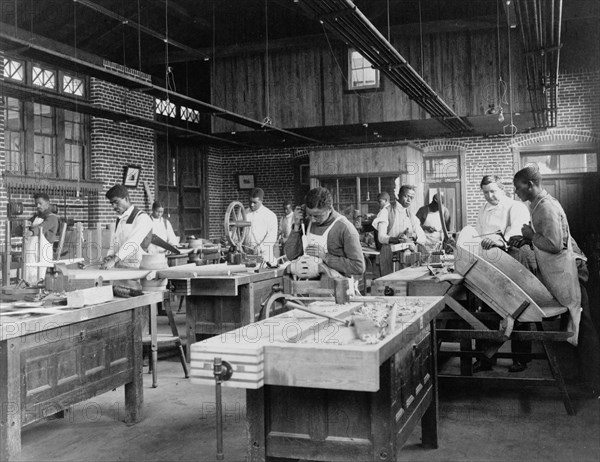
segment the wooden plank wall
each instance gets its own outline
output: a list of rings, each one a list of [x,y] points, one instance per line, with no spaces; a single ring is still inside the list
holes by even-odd
[[[332,40],[333,51],[326,45],[303,50],[276,51],[269,54],[269,94],[267,110],[265,67],[264,54],[244,54],[216,60],[215,78],[212,84],[212,103],[230,110],[260,120],[268,115],[278,127],[292,128],[418,119],[426,117],[425,112],[409,100],[403,92],[384,77],[382,90],[373,92],[350,92],[346,90],[347,49]],[[421,65],[421,41],[418,35],[392,37],[392,43],[433,89],[461,116],[481,115],[497,100],[498,64],[497,33],[496,28],[472,31],[450,32],[425,35],[423,41],[424,66]],[[513,33],[511,44],[513,95],[516,111],[528,108],[529,101],[526,89],[526,78],[521,48],[517,33]],[[509,84],[507,35],[502,30],[500,40],[500,66],[503,80]],[[214,131],[221,132],[244,129],[226,120],[214,120]]]

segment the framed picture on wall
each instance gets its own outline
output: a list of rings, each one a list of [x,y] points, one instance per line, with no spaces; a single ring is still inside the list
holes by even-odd
[[[124,167],[124,172],[123,185],[129,187],[133,188],[137,188],[140,178],[141,166],[133,165],[128,165]]]
[[[238,185],[239,189],[245,190],[248,189],[252,189],[256,186],[255,185],[254,175],[250,174],[249,174],[240,175],[242,174],[238,175]]]

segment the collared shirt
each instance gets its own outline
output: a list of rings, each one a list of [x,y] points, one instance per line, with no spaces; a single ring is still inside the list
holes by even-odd
[[[390,237],[399,237],[407,233],[411,233],[416,236],[416,243],[425,244],[426,240],[425,234],[420,225],[419,218],[407,208],[402,207],[398,201],[389,207],[381,210],[377,218],[378,223],[377,228],[379,241],[383,244],[388,244]],[[393,216],[393,222],[390,223],[390,216]]]
[[[118,222],[113,235],[112,244],[107,254],[108,256],[115,255],[120,259],[122,266],[138,268],[141,262],[142,257],[145,253],[140,245],[144,239],[152,229],[152,220],[148,214],[141,212],[137,215],[132,223],[128,225],[127,221],[135,206],[130,206],[123,214],[118,217]]]
[[[273,246],[277,241],[278,222],[275,213],[263,205],[256,211],[247,210],[247,219],[251,224],[246,240],[246,244],[253,248],[258,248],[259,252],[266,260],[270,262],[274,261],[273,251],[272,253]]]
[[[292,212],[281,218],[280,225],[280,233],[283,244],[287,241],[292,229],[293,219],[294,213]]]
[[[171,224],[167,219],[163,217],[159,218],[155,218],[150,215],[152,222],[152,230],[153,234],[162,239],[168,243],[172,245],[178,244],[178,239],[174,232],[173,228]],[[161,253],[166,252],[166,250],[151,243],[147,252],[151,254],[157,253]]]
[[[479,235],[493,233],[499,230],[503,233],[504,237],[507,241],[513,236],[520,236],[522,226],[530,222],[530,213],[525,203],[518,201],[503,195],[497,205],[492,205],[487,202],[480,208],[476,228]]]

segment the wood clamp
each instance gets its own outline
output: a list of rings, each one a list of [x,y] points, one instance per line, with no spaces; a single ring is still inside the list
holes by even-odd
[[[216,460],[224,460],[223,445],[223,424],[221,383],[230,379],[233,373],[233,369],[230,363],[224,361],[219,357],[214,357],[213,372],[215,378],[216,390],[215,388],[216,396],[216,420],[217,442],[217,447]]]

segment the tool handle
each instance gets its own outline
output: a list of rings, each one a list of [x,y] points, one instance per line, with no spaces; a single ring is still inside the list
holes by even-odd
[[[311,314],[327,318],[344,324],[346,325],[350,324],[348,320],[343,320],[326,314],[313,311],[305,307],[304,305],[287,300],[286,305],[299,310],[307,312]]]

